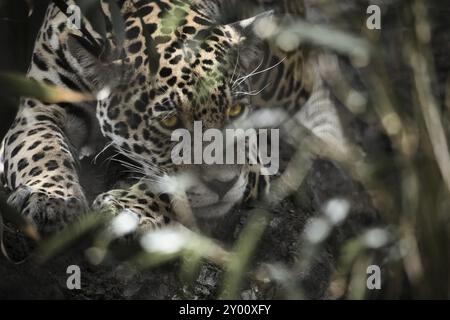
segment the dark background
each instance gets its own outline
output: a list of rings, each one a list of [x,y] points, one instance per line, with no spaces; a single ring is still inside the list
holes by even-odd
[[[43,20],[47,6],[50,1],[46,0],[34,1],[32,12],[29,17],[30,8],[26,1],[20,0],[2,0],[0,3],[0,72],[15,72],[26,73],[31,57],[35,38]],[[0,87],[0,136],[3,137],[12,121],[16,113],[18,99],[13,97],[8,92],[4,92]]]

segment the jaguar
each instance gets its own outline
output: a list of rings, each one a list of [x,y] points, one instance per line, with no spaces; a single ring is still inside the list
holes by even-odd
[[[293,15],[303,15],[305,11],[300,1],[281,1],[251,15],[244,17],[235,17],[237,1],[215,0],[135,0],[99,1],[105,27],[100,31],[84,17],[79,28],[69,25],[67,11],[74,1],[51,1],[36,40],[27,76],[36,81],[92,95],[94,101],[51,103],[28,97],[21,98],[19,111],[3,141],[1,152],[2,181],[10,192],[8,203],[31,220],[42,234],[49,234],[59,230],[88,210],[114,207],[117,212],[132,212],[139,220],[139,230],[146,231],[176,223],[190,225],[191,217],[222,217],[234,207],[270,193],[271,176],[261,175],[262,165],[175,165],[170,158],[174,144],[170,134],[179,127],[192,131],[194,121],[201,121],[205,129],[212,128],[222,130],[261,120],[264,110],[283,109],[300,125],[309,129],[316,135],[337,145],[345,140],[338,114],[315,61],[305,49],[290,50],[273,44],[272,38],[281,24],[289,22]],[[117,162],[124,170],[120,176],[110,172],[106,175],[111,183],[104,183],[105,189],[98,193],[88,192],[90,185],[83,176],[96,177],[105,163],[99,164],[96,160],[106,150],[114,150],[106,163]],[[95,169],[84,168],[86,158]]]

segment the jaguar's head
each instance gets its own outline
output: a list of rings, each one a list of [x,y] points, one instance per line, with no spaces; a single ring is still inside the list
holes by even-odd
[[[118,149],[139,165],[130,167],[155,183],[155,188],[173,195],[182,193],[187,197],[194,214],[202,216],[221,215],[229,211],[231,207],[242,200],[256,195],[258,184],[266,189],[265,179],[259,176],[258,166],[243,164],[200,164],[174,163],[173,150],[179,142],[172,139],[175,130],[180,129],[194,135],[195,123],[202,122],[201,130],[216,129],[221,132],[225,129],[235,126],[252,113],[251,93],[255,90],[247,77],[261,61],[260,43],[255,43],[255,37],[249,37],[247,32],[251,32],[253,23],[264,15],[233,24],[218,24],[193,8],[179,7],[163,8],[151,1],[144,6],[126,15],[125,25],[124,58],[117,62],[105,64],[92,77],[103,77],[105,82],[113,74],[123,77],[115,85],[109,87],[109,96],[98,103],[97,114],[103,134],[110,139]],[[72,52],[87,66],[88,54],[83,54],[80,45],[72,41]],[[195,146],[191,156],[196,152],[204,153]],[[120,72],[114,72],[113,68],[119,68]],[[224,152],[228,148],[222,145]]]

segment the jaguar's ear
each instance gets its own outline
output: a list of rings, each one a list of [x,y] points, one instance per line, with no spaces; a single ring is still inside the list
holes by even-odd
[[[272,36],[275,31],[277,23],[273,10],[271,10],[259,14],[255,16],[229,24],[232,27],[237,30],[240,36],[238,43],[240,60],[243,67],[250,68],[259,63],[264,54],[264,41]]]
[[[126,82],[127,70],[131,70],[120,60],[113,60],[111,54],[107,59],[105,53],[108,49],[104,48],[102,53],[97,50],[81,37],[74,35],[69,35],[67,41],[68,50],[77,63],[83,77],[89,84],[93,86],[94,90],[101,90],[106,87],[113,88],[121,84]]]

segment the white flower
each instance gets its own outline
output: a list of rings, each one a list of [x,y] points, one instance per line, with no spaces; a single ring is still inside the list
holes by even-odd
[[[326,238],[329,234],[331,230],[331,226],[329,222],[327,220],[320,218],[316,218],[311,220],[311,221],[307,226],[305,232],[307,240],[311,242],[312,243],[319,243],[325,240]]]
[[[349,212],[350,208],[350,204],[347,200],[343,199],[333,199],[329,201],[325,204],[324,211],[325,214],[334,225],[336,225],[340,223],[344,220],[345,220]]]
[[[117,237],[120,237],[130,233],[136,230],[139,224],[139,217],[133,212],[129,210],[124,210],[110,222],[110,229],[113,235]]]
[[[101,101],[102,100],[107,99],[111,93],[111,91],[109,87],[104,87],[104,88],[97,92],[96,98]]]
[[[172,229],[166,229],[153,231],[146,234],[141,238],[140,243],[143,248],[148,252],[170,254],[176,253],[180,251],[184,248],[187,243],[187,238],[185,233],[180,230]]]
[[[368,247],[371,248],[376,249],[381,247],[385,245],[388,241],[389,235],[388,237],[388,232],[384,230],[379,228],[375,228],[375,229],[370,230],[364,234],[363,239],[364,244]]]

